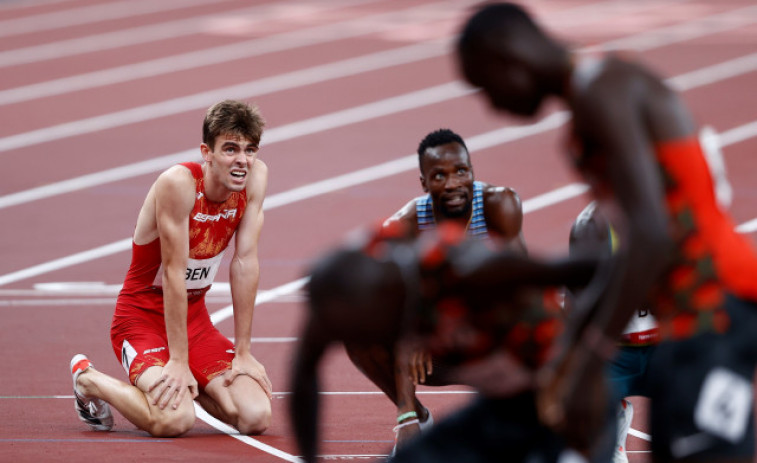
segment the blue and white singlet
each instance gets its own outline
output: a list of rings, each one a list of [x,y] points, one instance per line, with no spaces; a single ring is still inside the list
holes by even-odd
[[[467,229],[468,236],[480,239],[484,239],[488,237],[488,232],[484,215],[483,191],[484,183],[475,180],[473,190],[472,213],[471,221]],[[422,231],[435,229],[436,224],[433,212],[433,202],[430,194],[415,199],[417,216],[418,230]]]

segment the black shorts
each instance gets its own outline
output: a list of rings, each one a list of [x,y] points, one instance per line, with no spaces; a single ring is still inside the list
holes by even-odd
[[[650,389],[652,449],[654,461],[711,461],[719,459],[752,459],[754,454],[753,377],[757,360],[757,304],[728,296],[725,307],[731,321],[729,329],[725,334],[704,333],[682,341],[666,341],[659,344],[651,360],[648,373]]]

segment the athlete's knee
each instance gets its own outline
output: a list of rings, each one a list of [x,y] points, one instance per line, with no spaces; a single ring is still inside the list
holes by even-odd
[[[147,431],[154,437],[177,437],[189,431],[194,426],[195,420],[195,415],[193,407],[181,407],[176,410],[165,411],[153,415],[149,423]]]
[[[254,435],[261,434],[267,430],[270,425],[272,414],[270,401],[266,400],[252,401],[240,409],[236,420],[237,424],[237,428],[240,434],[249,435]]]

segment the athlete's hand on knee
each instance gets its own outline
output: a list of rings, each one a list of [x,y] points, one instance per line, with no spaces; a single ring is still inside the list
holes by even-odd
[[[198,396],[198,385],[188,366],[184,363],[172,360],[169,360],[158,379],[151,385],[148,391],[152,395],[153,405],[158,405],[160,409],[164,409],[172,401],[171,407],[176,410],[186,394],[190,393],[192,400]]]
[[[245,355],[237,354],[232,361],[232,368],[224,374],[224,386],[228,386],[232,384],[236,377],[241,375],[245,375],[250,377],[257,382],[266,394],[269,399],[272,399],[272,384],[266,373],[264,366],[259,362],[250,354]]]

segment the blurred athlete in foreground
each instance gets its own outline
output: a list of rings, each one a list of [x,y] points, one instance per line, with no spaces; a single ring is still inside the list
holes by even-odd
[[[618,231],[621,245],[615,263],[608,275],[609,289],[592,311],[582,304],[566,331],[565,355],[556,367],[541,402],[544,419],[559,429],[573,426],[570,412],[586,375],[599,362],[612,358],[617,338],[635,310],[647,303],[656,313],[662,339],[651,365],[653,458],[658,461],[752,461],[754,453],[753,379],[757,345],[752,338],[757,326],[757,256],[751,243],[734,231],[732,220],[717,204],[711,178],[692,115],[679,96],[656,75],[638,63],[612,55],[578,55],[546,33],[522,7],[511,3],[496,3],[484,5],[466,23],[458,41],[457,54],[461,72],[469,83],[480,88],[493,107],[520,116],[534,117],[547,97],[556,97],[566,105],[571,114],[567,154]]]
[[[130,385],[95,370],[85,355],[76,355],[71,362],[76,409],[80,419],[96,430],[109,430],[114,424],[109,404],[139,428],[155,436],[178,436],[188,431],[195,424],[194,399],[211,415],[235,427],[243,434],[257,434],[266,431],[271,419],[271,385],[264,368],[253,356],[250,349],[250,334],[259,275],[258,242],[263,222],[263,203],[267,182],[267,166],[256,158],[264,122],[257,109],[238,101],[223,101],[208,109],[203,125],[203,141],[200,148],[205,163],[185,163],[172,167],[160,175],[149,191],[139,214],[133,238],[132,261],[116,306],[111,329],[113,350],[129,376]],[[230,280],[234,311],[234,345],[211,324],[204,297],[220,267],[224,250],[235,235],[235,249],[230,266]]]
[[[309,310],[296,352],[290,408],[300,450],[308,462],[314,461],[317,448],[318,384],[318,365],[328,346],[340,343],[369,347],[377,343],[408,343],[426,351],[449,367],[448,376],[454,382],[473,386],[482,394],[473,403],[398,449],[391,462],[428,462],[555,461],[564,450],[563,440],[539,422],[534,401],[535,371],[547,360],[553,340],[561,329],[559,303],[545,292],[544,287],[585,284],[592,277],[597,261],[538,262],[511,252],[494,253],[488,245],[474,240],[464,241],[464,229],[449,224],[421,237],[417,243],[387,228],[360,243],[330,252],[314,264],[309,285]],[[601,387],[595,387],[584,400],[603,400]],[[598,369],[595,384],[601,383],[602,370]],[[600,423],[578,423],[600,429]]]

